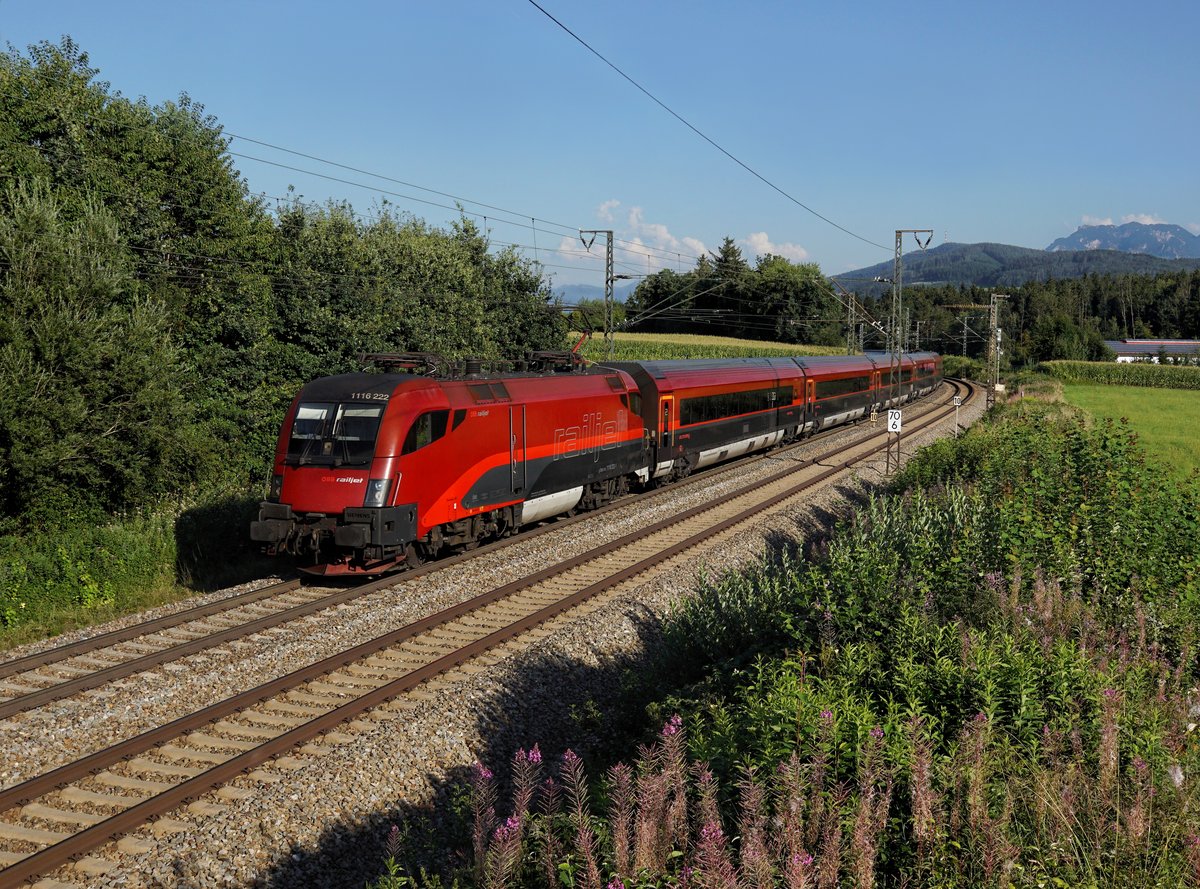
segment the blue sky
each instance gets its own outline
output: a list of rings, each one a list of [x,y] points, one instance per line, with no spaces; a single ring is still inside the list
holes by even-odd
[[[306,200],[347,199],[365,215],[382,199],[440,226],[457,214],[436,205],[455,202],[412,186],[456,195],[499,243],[513,243],[545,263],[557,283],[603,283],[600,243],[583,255],[573,229],[614,228],[620,273],[692,266],[695,256],[733,236],[749,259],[768,251],[811,262],[830,275],[890,258],[895,228],[934,228],[934,243],[990,241],[1041,248],[1085,222],[1166,221],[1200,232],[1199,2],[1170,0],[1148,5],[1102,0],[975,2],[657,2],[540,0],[540,5],[691,124],[789,195],[853,233],[838,230],[759,181],[650,100],[525,0],[451,0],[342,3],[0,0],[0,40],[17,47],[70,34],[116,91],[158,103],[186,92],[224,125],[251,191],[279,197],[292,185]],[[250,138],[411,184],[401,185],[252,143]]]

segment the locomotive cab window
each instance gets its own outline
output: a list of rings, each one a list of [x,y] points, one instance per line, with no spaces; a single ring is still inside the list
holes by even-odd
[[[438,410],[424,413],[418,417],[410,428],[405,440],[402,450],[402,455],[412,453],[443,437],[446,431],[449,414],[449,410]]]
[[[298,406],[289,441],[286,461],[293,465],[359,466],[369,464],[374,454],[377,433],[385,405],[345,403],[303,403]]]

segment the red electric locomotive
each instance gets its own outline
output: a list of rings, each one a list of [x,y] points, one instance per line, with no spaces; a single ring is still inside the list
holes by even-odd
[[[877,411],[932,391],[941,378],[941,357],[931,352],[902,355],[897,379],[888,355],[627,362],[584,367],[575,356],[543,353],[533,371],[484,374],[479,362],[469,362],[458,374],[440,372],[440,359],[425,355],[368,356],[384,366],[385,373],[358,373],[319,379],[305,386],[293,404],[279,438],[270,493],[250,534],[272,553],[288,552],[305,558],[314,573],[378,572],[450,551],[463,551],[548,517],[597,507],[641,484],[670,482],[708,465],[790,441],[813,431],[859,420]]]
[[[303,388],[291,407],[278,440],[271,490],[250,533],[272,553],[288,552],[305,558],[315,573],[377,572],[401,562],[418,563],[445,550],[469,550],[487,539],[505,536],[525,524],[579,508],[592,508],[628,491],[630,480],[645,475],[644,440],[637,387],[623,371],[599,368],[484,375],[476,361],[455,377],[423,375],[439,366],[430,355],[370,356],[391,372],[349,374],[316,380]]]

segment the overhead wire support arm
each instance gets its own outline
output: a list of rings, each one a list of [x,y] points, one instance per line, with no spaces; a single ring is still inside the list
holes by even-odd
[[[604,235],[606,239],[605,271],[604,320],[604,334],[606,358],[611,361],[614,356],[614,337],[615,323],[614,300],[614,281],[634,278],[636,276],[624,274],[614,274],[613,243],[613,230],[579,230],[580,239],[585,248],[589,251],[597,235]],[[589,240],[584,235],[591,235]]]
[[[924,250],[932,240],[933,230],[895,229],[894,272],[891,280],[892,290],[892,304],[889,325],[890,378],[889,385],[888,437],[886,450],[885,473],[890,476],[899,471],[901,460],[900,438],[901,434],[900,401],[901,397],[902,353],[904,341],[902,294],[902,247],[904,234],[912,234],[919,249]]]

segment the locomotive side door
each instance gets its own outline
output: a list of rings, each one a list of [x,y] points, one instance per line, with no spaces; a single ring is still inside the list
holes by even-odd
[[[523,495],[527,487],[527,472],[525,448],[526,444],[526,405],[509,405],[509,445],[511,489],[514,495]]]

